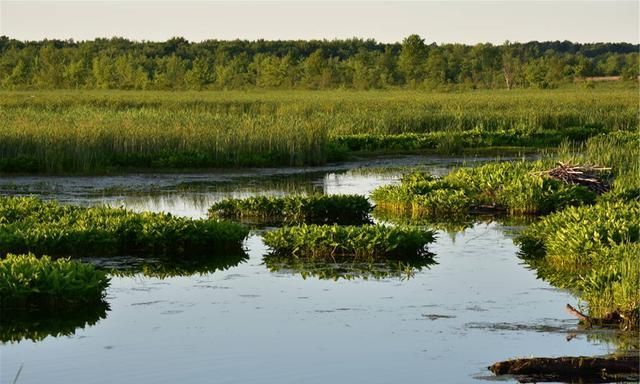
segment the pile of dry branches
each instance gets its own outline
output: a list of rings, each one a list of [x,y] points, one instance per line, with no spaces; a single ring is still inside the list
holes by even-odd
[[[539,174],[545,174],[552,178],[562,181],[568,184],[585,186],[586,187],[595,193],[602,194],[609,191],[612,187],[606,177],[610,174],[611,168],[595,166],[583,166],[566,164],[559,162],[556,167],[545,171],[539,172]]]

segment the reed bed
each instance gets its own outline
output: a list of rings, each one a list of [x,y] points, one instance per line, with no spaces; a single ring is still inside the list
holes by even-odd
[[[366,133],[335,136],[330,139],[330,144],[334,146],[334,151],[341,150],[355,152],[407,152],[433,150],[439,153],[448,154],[453,154],[461,152],[465,149],[497,147],[524,147],[539,148],[556,147],[568,140],[580,142],[601,132],[601,127],[568,127],[561,129],[503,129],[492,131],[485,131],[478,127],[470,130],[454,131],[449,130],[415,133],[383,134],[372,134]]]
[[[572,291],[587,303],[590,316],[596,318],[603,318],[613,313],[621,315],[625,326],[637,329],[640,321],[640,265],[637,258],[640,253],[640,200],[631,202],[604,202],[592,206],[572,207],[546,217],[527,228],[516,240],[520,245],[524,258],[537,269],[540,276],[555,285]]]
[[[51,201],[46,202],[35,198],[0,198],[0,253],[28,253],[73,256],[103,256],[132,255],[178,257],[182,256],[222,254],[241,250],[243,241],[249,231],[240,224],[228,222],[208,220],[194,220],[161,213],[137,213],[121,208],[98,207],[86,208],[64,205]]]
[[[427,251],[426,245],[434,241],[435,237],[432,231],[409,227],[395,227],[379,225],[348,226],[330,225],[303,225],[298,226],[286,227],[267,232],[263,236],[265,244],[271,248],[274,255],[290,257],[300,257],[312,260],[326,260],[335,261],[336,257],[347,258],[353,261],[401,260],[431,259],[433,255]]]
[[[208,210],[211,217],[246,220],[257,222],[293,224],[310,223],[339,224],[362,224],[370,221],[369,215],[373,208],[365,196],[358,195],[313,195],[305,196],[267,197],[263,196],[251,197],[243,199],[226,199],[215,204]]]
[[[7,254],[0,262],[0,309],[27,309],[31,307],[44,308],[66,308],[72,306],[100,303],[105,295],[105,291],[109,284],[109,279],[106,273],[97,269],[92,265],[66,259],[60,259],[54,260],[46,256],[39,258],[32,254],[20,255]]]
[[[315,165],[347,156],[349,151],[407,150],[438,149],[446,153],[460,146],[485,146],[508,145],[544,146],[554,145],[563,138],[583,139],[597,132],[634,131],[640,122],[637,112],[638,94],[631,89],[606,89],[586,90],[577,88],[551,91],[522,90],[512,91],[483,91],[459,93],[431,93],[408,91],[352,92],[343,91],[193,92],[54,91],[50,92],[0,92],[0,172],[94,173],[133,168],[195,168],[228,166]]]

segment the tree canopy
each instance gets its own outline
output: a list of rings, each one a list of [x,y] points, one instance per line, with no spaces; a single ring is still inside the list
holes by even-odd
[[[453,86],[476,88],[550,87],[579,78],[603,76],[620,76],[625,79],[635,79],[639,74],[638,45],[626,43],[601,43],[583,44],[566,41],[467,45],[455,44],[426,44],[425,39],[417,35],[409,35],[401,43],[385,44],[369,39],[290,41],[229,41],[209,40],[196,43],[177,37],[164,42],[131,41],[123,38],[100,39],[78,42],[71,40],[20,41],[4,36],[0,37],[0,87],[4,89],[164,89],[168,90],[191,89],[295,88],[310,89],[345,88],[364,89],[394,87],[422,88]]]

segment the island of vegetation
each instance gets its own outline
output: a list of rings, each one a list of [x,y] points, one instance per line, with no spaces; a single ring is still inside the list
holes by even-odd
[[[194,220],[162,213],[153,213],[147,212],[137,213],[126,209],[101,206],[87,208],[69,205],[63,205],[55,201],[46,201],[29,197],[1,197],[0,205],[0,254],[32,252],[39,255],[45,254],[61,256],[116,256],[131,255],[177,257],[187,257],[197,255],[215,255],[242,251],[242,243],[249,230],[238,223],[210,220]]]
[[[271,223],[283,223],[288,225],[306,223],[349,224],[362,224],[370,221],[369,215],[373,208],[371,204],[365,196],[359,195],[313,195],[309,196],[296,196],[274,197],[259,196],[242,199],[235,199],[231,198],[223,200],[213,205],[209,210],[210,217],[217,217],[229,219],[240,219]]]

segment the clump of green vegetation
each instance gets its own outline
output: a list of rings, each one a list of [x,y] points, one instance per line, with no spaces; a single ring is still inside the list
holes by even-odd
[[[348,280],[361,279],[367,280],[372,279],[378,280],[392,278],[397,278],[402,280],[412,278],[418,272],[436,263],[433,259],[427,258],[405,261],[390,260],[374,262],[347,260],[339,257],[334,261],[319,261],[287,256],[268,255],[264,259],[264,263],[271,272],[280,273],[291,273],[298,274],[304,279],[314,277],[323,280],[332,280],[336,281],[340,279]]]
[[[294,257],[304,257],[314,260],[332,260],[336,257],[348,257],[352,260],[366,261],[387,260],[411,260],[425,258],[431,259],[432,255],[427,250],[426,245],[434,240],[434,232],[417,228],[405,227],[396,227],[377,225],[349,226],[327,225],[300,225],[302,226],[284,227],[263,234],[265,244],[270,247],[275,255]]]
[[[459,168],[439,180],[425,173],[414,173],[404,176],[400,185],[383,186],[374,190],[371,196],[377,205],[377,209],[403,214],[433,216],[444,214],[462,216],[469,213],[504,212],[511,214],[536,214],[552,212],[567,206],[594,203],[596,194],[582,186],[570,185],[546,176],[540,172],[545,169],[549,168],[550,164],[542,161],[532,162],[513,162],[492,163],[476,167],[467,167]]]
[[[638,328],[640,304],[640,265],[638,258],[640,251],[640,201],[633,202],[603,202],[592,206],[572,207],[545,217],[528,228],[517,238],[525,259],[538,270],[540,276],[557,286],[571,290],[586,302],[591,316],[599,319],[615,312],[623,316],[626,326]]]
[[[44,201],[34,198],[0,198],[0,252],[28,253],[73,256],[109,256],[124,255],[163,256],[173,257],[183,255],[205,255],[218,254],[240,250],[244,239],[249,231],[240,224],[228,222],[208,220],[194,220],[161,213],[136,213],[123,208],[112,208],[103,206],[88,208],[60,204],[54,201]]]
[[[92,265],[66,259],[53,260],[47,256],[38,258],[32,254],[22,255],[9,254],[4,258],[0,260],[0,307],[4,309],[9,308],[23,309],[31,307],[65,308],[70,306],[101,302],[105,295],[105,291],[109,284],[109,279],[106,273],[97,269]]]
[[[291,224],[310,223],[347,224],[360,224],[369,222],[369,215],[373,208],[365,196],[358,195],[314,195],[310,196],[297,196],[275,197],[258,196],[241,199],[226,199],[213,205],[209,210],[210,217],[256,220],[262,222]]]

